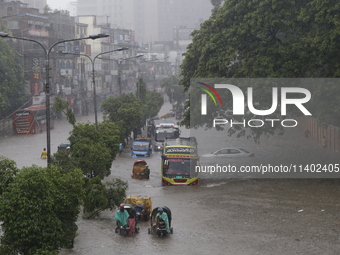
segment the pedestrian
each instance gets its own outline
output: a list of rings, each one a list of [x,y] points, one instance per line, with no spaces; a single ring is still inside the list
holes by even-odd
[[[305,138],[309,138],[311,133],[307,127],[306,126],[304,133]]]
[[[123,149],[123,145],[121,142],[119,145],[119,156],[121,156]]]
[[[327,148],[327,140],[326,136],[323,136],[323,138],[322,142],[323,148]]]
[[[41,158],[44,159],[48,158],[47,157],[47,153],[46,148],[44,148],[41,154]]]

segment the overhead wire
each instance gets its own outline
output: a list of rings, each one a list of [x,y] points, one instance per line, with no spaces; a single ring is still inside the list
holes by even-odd
[[[11,117],[12,117],[14,113],[23,108],[31,101],[32,101],[33,97],[32,97],[28,100],[22,105],[7,116],[4,118],[0,120],[0,123],[2,123],[9,119],[11,119]],[[11,124],[3,125],[0,129],[0,131],[4,131],[3,130],[8,128],[8,126],[12,125],[12,122],[9,123]],[[17,119],[15,118],[16,119],[12,119],[12,121]]]

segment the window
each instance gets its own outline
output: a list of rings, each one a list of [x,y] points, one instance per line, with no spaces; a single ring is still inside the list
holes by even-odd
[[[229,151],[230,154],[238,154],[241,152],[239,150],[231,149]]]
[[[7,16],[12,16],[13,14],[13,7],[7,7]]]
[[[60,69],[65,69],[65,62],[64,61],[60,61],[59,63],[60,65]]]
[[[66,69],[72,69],[72,62],[68,60],[66,63]]]

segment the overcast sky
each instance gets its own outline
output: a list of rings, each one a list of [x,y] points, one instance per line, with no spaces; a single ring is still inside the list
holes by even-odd
[[[67,9],[67,6],[69,2],[73,2],[71,1],[73,0],[47,0],[47,4],[51,7],[52,10],[56,9],[60,9],[65,10]],[[75,0],[72,1],[76,1],[77,0]]]

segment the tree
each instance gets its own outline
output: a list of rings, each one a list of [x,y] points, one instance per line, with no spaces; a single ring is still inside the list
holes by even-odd
[[[119,97],[110,97],[106,99],[102,102],[103,115],[104,121],[116,122],[123,121],[125,130],[124,133],[124,137],[128,137],[135,128],[139,127],[141,122],[145,117],[146,112],[143,106],[139,100],[131,94],[124,94]]]
[[[43,9],[43,13],[46,14],[47,14],[51,12],[52,12],[52,10],[49,5],[45,5]]]
[[[62,150],[53,154],[51,158],[51,164],[55,165],[59,167],[63,173],[67,173],[75,168],[77,168],[77,164],[75,160],[73,160],[70,154],[70,150]]]
[[[82,169],[84,175],[91,177],[99,176],[102,178],[109,175],[112,162],[119,151],[119,144],[123,138],[123,132],[120,124],[106,122],[104,123],[98,123],[98,131],[94,124],[86,123],[82,123],[75,125],[69,138],[71,145],[71,157],[77,166]]]
[[[57,96],[54,104],[55,110],[56,108],[56,113],[58,114],[62,112],[66,115],[67,119],[72,126],[74,126],[76,122],[75,116],[72,110],[73,109],[69,107],[69,103],[66,101],[65,101],[58,97]]]
[[[98,216],[104,210],[108,209],[112,210],[116,207],[123,201],[125,200],[126,194],[126,190],[128,186],[127,182],[124,182],[119,179],[114,179],[113,181],[107,182],[104,185],[101,181],[100,178],[96,177],[97,178],[87,179],[85,185],[85,189],[86,195],[84,201],[84,213],[86,218],[92,218]]]
[[[2,224],[3,235],[1,238],[1,244],[11,250],[12,253],[19,254],[55,254],[59,247],[67,247],[71,245],[77,229],[76,222],[83,197],[83,187],[82,173],[78,168],[65,174],[62,173],[58,167],[52,166],[48,168],[43,168],[36,166],[23,168],[3,194],[0,200],[0,212]]]
[[[15,180],[16,175],[18,174],[19,170],[16,166],[16,163],[12,160],[9,159],[2,156],[0,156],[0,196],[5,192],[10,184],[11,183]]]
[[[279,78],[332,77],[339,77],[339,57],[338,51],[340,44],[337,14],[339,9],[339,3],[335,0],[326,1],[316,0],[297,0],[285,1],[273,0],[269,1],[259,0],[252,1],[242,0],[228,0],[220,7],[216,9],[210,19],[201,24],[200,29],[192,32],[193,40],[188,47],[182,66],[182,78],[180,82],[188,91],[190,85],[190,79],[195,78]],[[338,111],[316,106],[322,104],[326,104],[329,99],[318,97],[322,93],[314,94],[313,102],[316,116],[323,116],[325,111],[333,112],[332,116],[326,119],[338,119]],[[265,106],[269,105],[271,97],[267,97],[269,90],[263,87],[264,91],[263,95],[256,95],[266,100],[261,102]],[[182,123],[190,127],[190,116],[188,110]],[[201,118],[194,127],[204,126],[207,122],[205,118]],[[333,95],[338,95],[340,91],[340,86],[331,88]],[[227,102],[222,110],[227,111],[232,107]],[[216,109],[213,115],[218,116],[220,109]],[[198,100],[194,95],[190,95],[190,100]],[[214,7],[218,6],[219,1],[216,1]],[[254,135],[258,138],[259,132]]]
[[[6,117],[16,110],[24,105],[27,100],[26,93],[25,95],[26,87],[23,72],[21,65],[20,66],[21,61],[19,57],[19,54],[10,48],[5,40],[5,39],[0,38],[0,103],[0,115],[2,118]],[[1,31],[7,31],[9,30],[2,25],[0,25]]]
[[[110,150],[106,147],[104,143],[100,142],[95,142],[88,138],[85,137],[81,139],[71,147],[73,160],[75,160],[77,165],[83,170],[83,174],[91,178],[99,176],[102,179],[110,174],[110,170],[112,163],[112,159],[110,154]]]
[[[156,116],[160,110],[164,102],[163,96],[159,93],[155,91],[148,91],[147,90],[145,107],[146,111],[146,118],[150,118]]]
[[[172,76],[168,78],[162,80],[161,85],[161,87],[163,87],[165,92],[169,98],[169,99],[171,103],[176,102],[177,102],[180,104],[182,104],[185,100],[187,97],[183,90],[183,87],[178,86],[180,81],[178,77],[174,76]]]
[[[216,13],[221,6],[224,1],[225,0],[210,0],[211,3],[214,7],[212,11],[213,16],[215,13],[216,15]]]
[[[139,78],[139,79],[136,85],[137,89],[136,97],[139,99],[142,104],[145,104],[146,102],[146,93],[147,95],[146,85],[143,79],[144,78]]]

